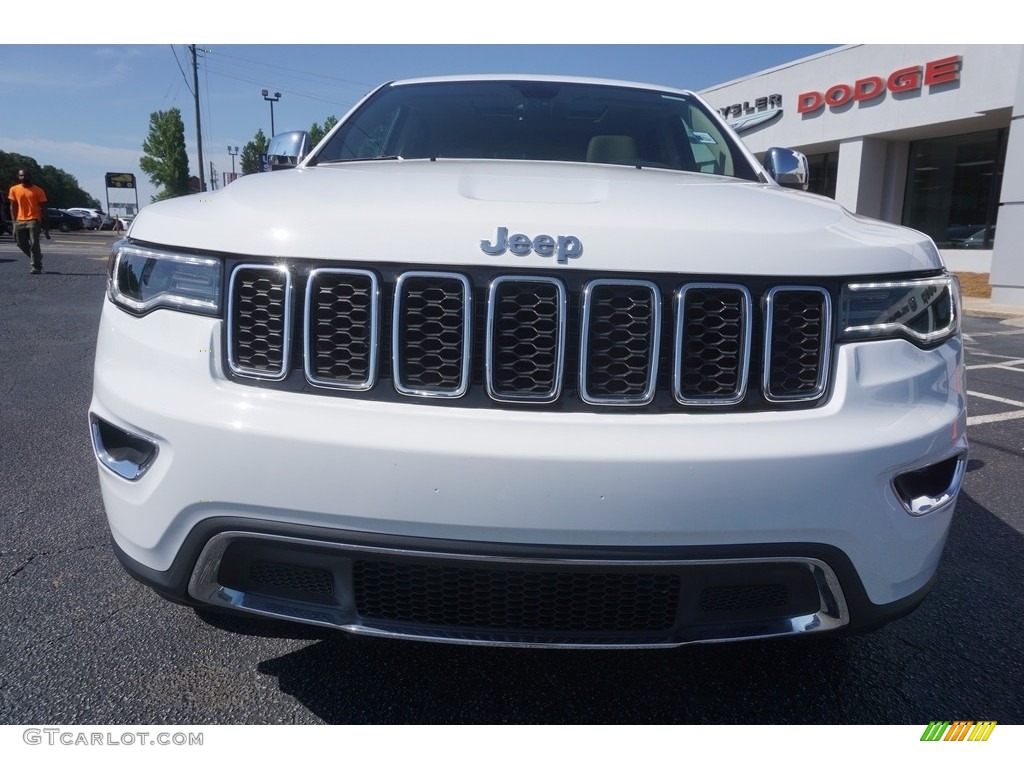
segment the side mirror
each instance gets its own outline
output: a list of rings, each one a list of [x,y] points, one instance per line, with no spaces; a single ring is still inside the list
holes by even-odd
[[[305,159],[311,149],[311,142],[309,134],[304,131],[292,131],[284,133],[277,134],[270,139],[268,150],[268,160],[271,170],[279,170],[293,168]]]
[[[767,150],[762,164],[764,168],[780,186],[805,191],[809,188],[809,168],[806,156],[799,152],[787,148],[773,147]]]

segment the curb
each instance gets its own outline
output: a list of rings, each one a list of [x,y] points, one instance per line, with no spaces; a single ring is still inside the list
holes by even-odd
[[[993,305],[984,300],[977,299],[973,300],[964,299],[962,309],[964,316],[999,319],[1011,321],[1019,321],[1012,324],[1024,324],[1024,307],[1019,307],[1004,305]]]

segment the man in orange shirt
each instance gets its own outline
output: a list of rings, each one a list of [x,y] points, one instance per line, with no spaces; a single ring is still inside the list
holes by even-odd
[[[31,260],[30,274],[40,274],[42,270],[42,256],[39,239],[41,231],[49,237],[47,216],[45,208],[47,198],[43,189],[33,184],[30,172],[23,169],[18,171],[18,183],[10,187],[9,197],[14,238],[18,246]]]

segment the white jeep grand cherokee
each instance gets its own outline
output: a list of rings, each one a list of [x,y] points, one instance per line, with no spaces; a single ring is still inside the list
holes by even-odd
[[[918,232],[852,215],[830,200],[782,187],[803,180],[802,155],[772,149],[763,168],[710,107],[690,92],[622,82],[507,76],[389,82],[361,101],[311,153],[298,133],[271,149],[283,171],[248,176],[215,193],[176,199],[145,207],[113,254],[98,340],[90,423],[104,500],[118,558],[132,575],[170,599],[371,634],[462,643],[580,647],[640,647],[870,629],[907,613],[923,600],[935,578],[967,460],[964,376],[957,286],[930,239]]]

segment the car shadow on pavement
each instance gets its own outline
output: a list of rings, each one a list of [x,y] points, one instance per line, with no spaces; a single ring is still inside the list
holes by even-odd
[[[240,635],[266,638],[307,640],[312,639],[328,639],[337,635],[338,631],[311,625],[247,615],[222,612],[212,608],[193,608],[196,615],[202,622],[217,629]]]
[[[833,721],[838,702],[835,691],[845,688],[846,648],[833,641],[766,641],[754,647],[705,646],[672,650],[543,650],[443,645],[352,636],[324,641],[260,664],[259,671],[277,678],[281,692],[296,698],[322,721],[333,724],[574,724],[789,722],[812,723]],[[791,692],[781,700],[772,680],[800,677],[808,690]],[[837,686],[808,682],[827,676]],[[773,702],[769,711],[758,705],[761,699]]]
[[[103,277],[102,273],[93,272],[85,273],[69,272],[58,270],[51,270],[44,267],[42,274],[46,275],[80,277]]]
[[[299,650],[259,663],[258,672],[277,678],[280,691],[294,697],[324,722],[335,724],[549,723],[570,724],[925,724],[940,716],[1024,723],[1024,669],[1018,661],[1019,638],[1024,630],[1024,599],[1018,586],[1024,581],[1024,546],[1021,535],[965,493],[961,495],[946,553],[933,591],[915,612],[871,634],[844,638],[791,639],[691,646],[667,650],[545,650],[448,645],[357,636],[310,627],[225,617],[221,628],[247,633],[319,640]]]

